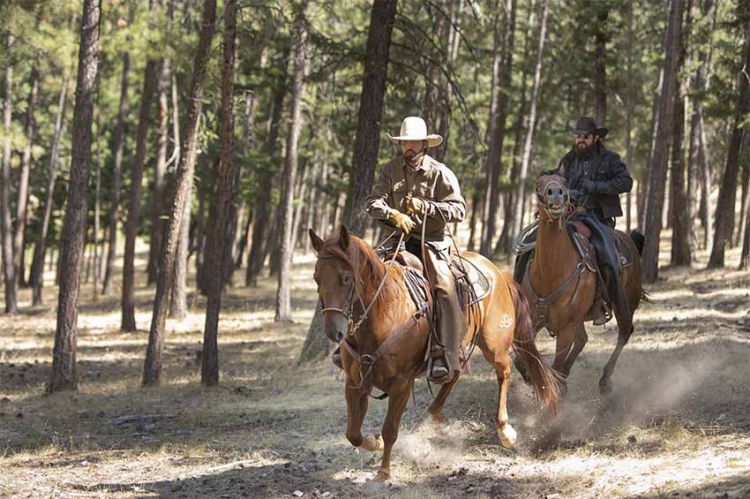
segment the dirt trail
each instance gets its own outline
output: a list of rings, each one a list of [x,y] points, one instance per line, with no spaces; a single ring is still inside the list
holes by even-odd
[[[588,328],[590,340],[571,373],[562,444],[554,452],[536,453],[533,448],[544,432],[529,389],[515,374],[509,397],[510,418],[519,433],[519,448],[508,452],[496,441],[493,419],[496,394],[494,375],[480,356],[474,358],[473,373],[463,379],[446,405],[447,427],[437,430],[421,415],[431,397],[423,380],[416,383],[416,405],[410,401],[395,452],[392,483],[384,486],[367,481],[375,474],[380,456],[353,450],[344,437],[345,412],[341,378],[327,362],[297,368],[295,364],[316,299],[310,258],[301,258],[295,271],[294,325],[273,325],[273,281],[263,281],[259,289],[234,288],[225,302],[220,331],[221,387],[209,390],[201,388],[196,354],[202,337],[203,299],[195,298],[192,315],[180,324],[172,322],[166,343],[164,387],[143,391],[139,385],[147,332],[120,333],[117,298],[83,303],[80,318],[79,361],[82,381],[79,393],[43,395],[49,368],[55,320],[52,308],[24,309],[17,317],[0,319],[0,496],[111,497],[280,497],[348,497],[390,495],[401,497],[512,496],[535,497],[750,497],[750,275],[746,272],[665,270],[662,281],[649,288],[653,300],[636,313],[636,332],[622,354],[615,373],[613,396],[601,401],[596,384],[617,337],[614,327]],[[365,425],[367,433],[379,433],[386,402],[372,401]],[[151,292],[143,287],[138,297],[138,326],[148,327]],[[550,356],[555,345],[543,331],[538,338],[544,355]],[[159,415],[116,424],[124,415]],[[53,303],[56,290],[47,289],[47,303]],[[31,301],[25,290],[20,297],[21,306]],[[735,265],[737,255],[730,253],[729,262]]]

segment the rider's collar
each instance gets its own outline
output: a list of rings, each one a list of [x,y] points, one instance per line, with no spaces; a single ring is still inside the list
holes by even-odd
[[[429,155],[425,153],[420,164],[415,168],[411,167],[404,159],[404,166],[410,171],[415,173],[428,171],[432,165],[433,160]]]

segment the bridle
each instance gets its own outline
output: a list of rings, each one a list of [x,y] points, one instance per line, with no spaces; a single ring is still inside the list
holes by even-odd
[[[346,308],[326,307],[321,298],[321,313],[331,312],[340,314],[347,320],[347,332],[337,345],[346,349],[351,356],[359,360],[360,383],[354,387],[364,393],[370,394],[372,383],[372,376],[375,363],[382,356],[394,339],[411,328],[409,322],[414,321],[415,325],[424,315],[424,310],[418,310],[409,321],[388,338],[371,354],[363,354],[357,351],[354,346],[350,343],[349,338],[353,337],[367,318],[372,308],[376,302],[390,273],[386,270],[383,277],[370,303],[365,307],[364,301],[356,288],[356,283],[353,279],[346,302]],[[363,309],[363,313],[355,324],[353,319],[354,299],[355,295]],[[384,265],[391,265],[394,261],[399,252],[395,251],[390,260],[386,261]],[[325,255],[317,257],[324,259],[342,257],[335,255]],[[403,241],[404,235],[402,232],[396,248],[398,249]],[[380,396],[374,398],[381,399],[387,397],[387,392]]]
[[[571,204],[570,197],[570,193],[565,184],[557,180],[551,180],[539,185],[536,192],[539,203],[540,210],[542,210],[546,213],[549,224],[557,220],[562,226],[563,215],[568,212]],[[549,187],[558,187],[564,192],[562,205],[559,211],[555,210],[551,211],[546,200],[546,192]]]
[[[343,315],[347,322],[347,332],[344,338],[339,344],[343,343],[347,338],[355,335],[357,331],[367,318],[372,308],[376,302],[383,288],[388,277],[388,272],[386,271],[372,299],[366,307],[364,301],[359,293],[356,289],[356,284],[353,278],[345,303],[346,308],[326,307],[321,298],[321,303],[323,306],[321,313],[331,312]],[[355,302],[354,299],[355,294],[363,310],[363,312],[358,321],[354,323],[353,311]],[[334,255],[324,255],[317,258],[322,259],[342,258],[340,256]],[[399,252],[395,251],[391,259],[385,262],[385,265],[392,264]],[[399,248],[404,239],[404,235],[402,232],[396,248]]]

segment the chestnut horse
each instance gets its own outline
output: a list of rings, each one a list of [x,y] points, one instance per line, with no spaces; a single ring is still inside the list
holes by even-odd
[[[588,340],[584,322],[592,319],[591,311],[595,296],[597,283],[597,275],[585,265],[566,228],[566,221],[571,209],[568,189],[564,178],[556,175],[545,175],[538,178],[537,189],[539,219],[535,252],[527,271],[527,277],[522,284],[522,289],[532,307],[547,297],[543,310],[547,329],[556,337],[556,352],[553,367],[566,380],[572,366]],[[632,265],[623,268],[620,281],[630,310],[624,311],[613,308],[618,327],[617,344],[604,368],[599,384],[600,392],[606,395],[612,390],[611,377],[620,353],[633,332],[633,315],[643,295],[639,252],[632,238],[620,231],[614,231]],[[537,329],[542,327],[536,323]]]
[[[323,241],[310,229],[310,237],[317,256],[314,277],[323,307],[324,329],[328,338],[342,345],[342,360],[346,378],[345,395],[347,406],[347,423],[346,436],[353,446],[372,451],[383,449],[383,456],[377,479],[384,480],[390,476],[390,456],[415,377],[423,374],[430,327],[428,314],[421,313],[411,299],[405,281],[405,269],[398,264],[384,263],[368,243],[350,233],[342,225],[339,236]],[[544,364],[535,346],[527,302],[509,275],[500,272],[489,260],[475,253],[465,253],[466,257],[488,278],[491,287],[488,295],[473,307],[476,313],[469,313],[469,327],[464,342],[469,346],[475,338],[484,356],[495,370],[499,387],[496,416],[497,432],[503,446],[512,447],[517,434],[508,421],[506,401],[511,372],[510,350],[512,346],[526,368],[537,398],[547,407],[554,407],[560,395],[560,387],[553,371]],[[361,429],[368,405],[368,397],[373,386],[389,395],[387,414],[382,429],[382,444],[378,436],[363,437]],[[457,374],[451,381],[443,385],[428,409],[436,423],[444,422],[442,407],[458,379]]]

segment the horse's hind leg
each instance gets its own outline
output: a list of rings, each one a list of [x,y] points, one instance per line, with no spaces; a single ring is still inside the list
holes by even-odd
[[[428,408],[428,411],[436,423],[444,423],[444,416],[442,410],[445,403],[454,386],[455,386],[461,374],[457,373],[450,382],[442,385],[440,390],[435,398]]]
[[[496,416],[497,431],[501,444],[508,449],[514,446],[518,434],[508,421],[507,404],[507,396],[511,375],[511,360],[508,350],[497,350],[491,351],[483,349],[482,351],[485,357],[495,370],[498,383],[498,400]]]
[[[628,341],[634,329],[631,320],[622,321],[625,322],[621,326],[618,317],[618,339],[617,344],[608,361],[603,370],[603,374],[599,382],[599,387],[601,395],[608,395],[612,389],[611,377],[615,368],[616,363],[623,348]]]
[[[407,404],[411,388],[411,383],[404,383],[390,390],[388,407],[386,417],[382,429],[382,433],[384,445],[383,457],[381,462],[381,466],[376,479],[381,481],[386,480],[390,477],[390,459],[392,448],[398,436],[400,421]]]

